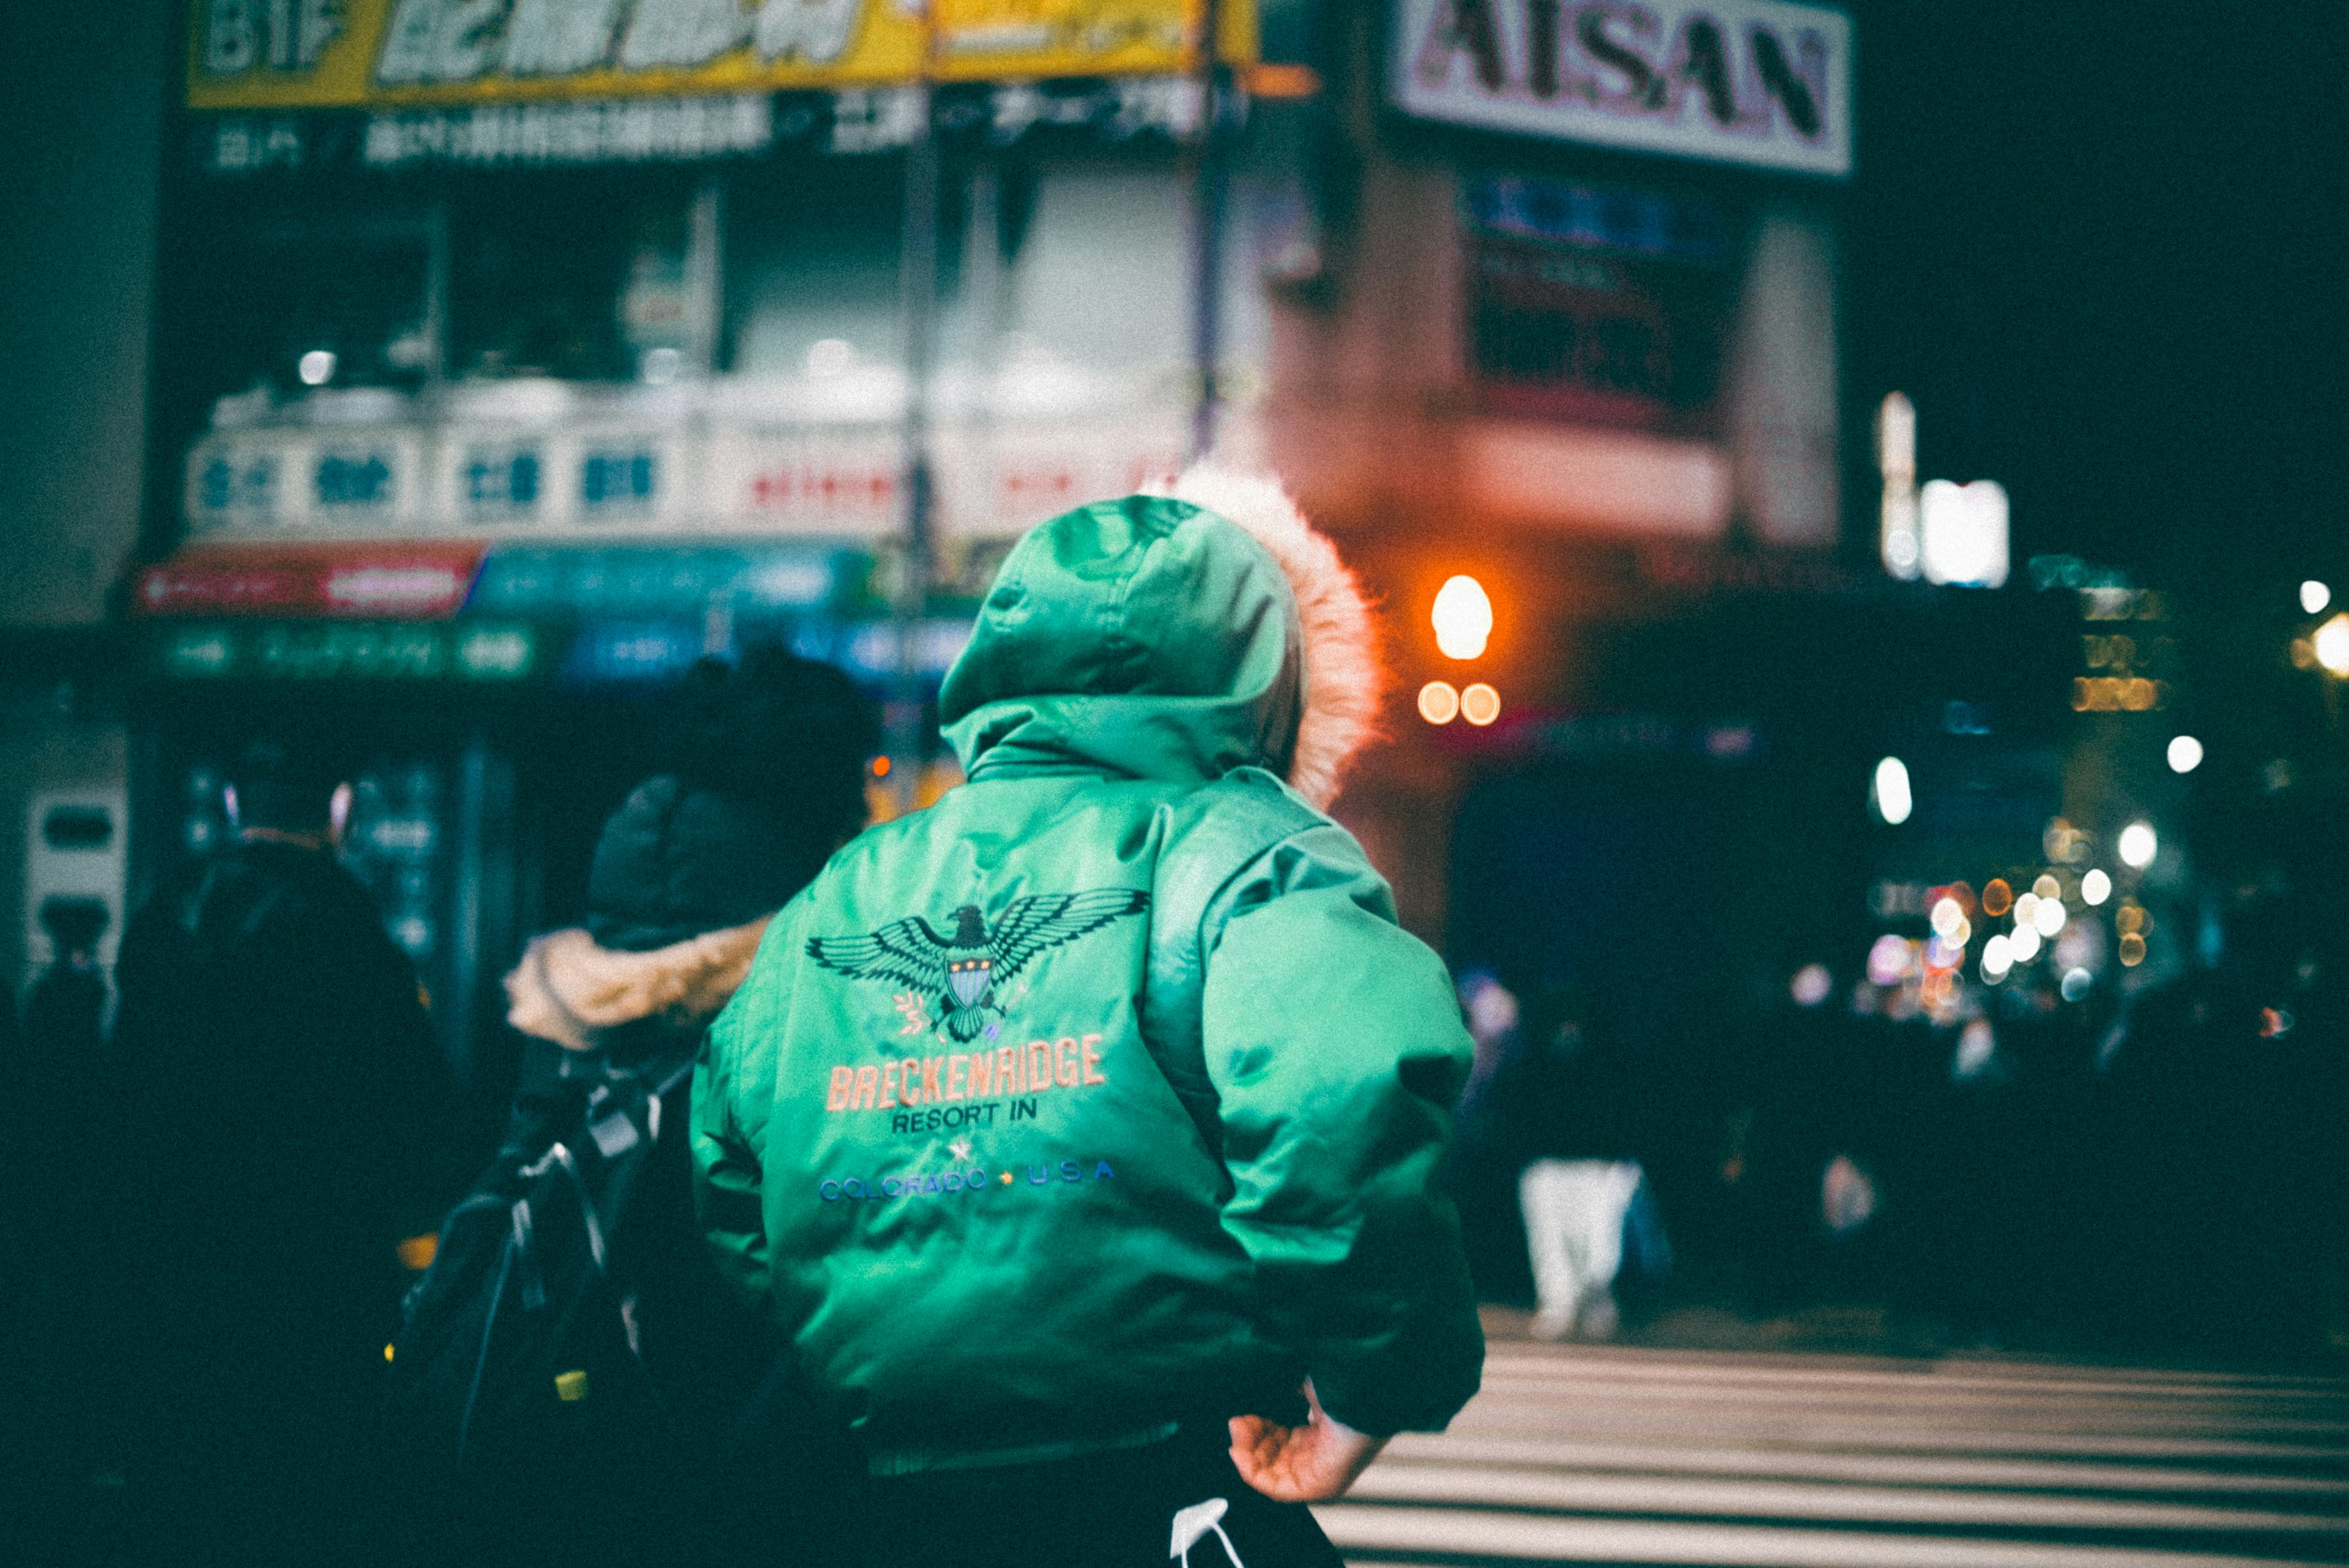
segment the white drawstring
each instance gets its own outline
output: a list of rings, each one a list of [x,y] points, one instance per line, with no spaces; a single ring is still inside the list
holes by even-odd
[[[1190,1568],[1188,1555],[1189,1549],[1212,1531],[1221,1542],[1233,1568],[1245,1568],[1245,1564],[1219,1521],[1229,1507],[1224,1498],[1213,1498],[1177,1511],[1174,1517],[1170,1556],[1179,1555],[1183,1568]]]

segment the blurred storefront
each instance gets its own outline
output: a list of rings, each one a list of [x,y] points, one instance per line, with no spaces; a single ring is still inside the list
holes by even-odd
[[[1711,8],[1402,0],[1391,7],[1148,0],[1109,5],[811,0],[712,7],[678,0],[382,0],[330,7],[197,0],[163,209],[145,568],[130,591],[140,640],[133,889],[216,830],[217,775],[240,734],[292,714],[326,720],[373,754],[359,852],[394,929],[426,967],[460,1057],[518,934],[574,915],[594,824],[630,775],[643,700],[698,658],[771,637],[842,663],[895,705],[889,807],[945,784],[921,711],[1006,541],[1038,517],[1170,472],[1197,450],[1278,471],[1383,597],[1397,688],[1384,750],[1343,805],[1423,935],[1495,929],[1495,879],[1455,898],[1453,821],[1478,784],[1537,774],[1670,778],[1651,798],[1734,801],[1818,749],[1768,649],[1882,585],[1844,544],[1837,313],[1838,182],[1852,167],[1850,24],[1833,9],[1754,1]],[[1468,573],[1491,595],[1490,645],[1464,661],[1438,651],[1426,616],[1438,585]],[[1486,689],[1454,722],[1426,722],[1413,696],[1430,680]],[[1699,888],[1733,873],[1718,857],[1688,872]]]
[[[1211,101],[1235,139],[1258,28],[1247,0],[1098,4],[779,0],[757,7],[671,0],[355,0],[336,6],[195,0],[163,204],[144,566],[129,587],[135,640],[132,893],[222,833],[222,771],[244,736],[274,727],[328,732],[364,761],[349,857],[426,979],[451,1057],[471,1067],[500,1015],[494,982],[526,932],[576,918],[596,825],[644,768],[645,705],[698,659],[772,639],[841,665],[892,703],[895,755],[876,763],[876,805],[898,810],[949,784],[922,716],[1004,545],[1039,517],[1178,468],[1195,441],[1200,345],[1239,367],[1262,362],[1263,317],[1247,293],[1203,314],[1195,286],[1226,203],[1253,199],[1229,152],[1204,149]]]
[[[1485,935],[1506,925],[1527,844],[1551,836],[1530,817],[1504,829],[1474,792],[1496,787],[1547,821],[1577,815],[1559,794],[1655,774],[1678,805],[1655,829],[1685,847],[1709,799],[1753,793],[1755,776],[1804,753],[1806,717],[1766,672],[1775,642],[1808,640],[1808,626],[1882,581],[1845,552],[1837,275],[1842,180],[1852,168],[1851,25],[1825,6],[1551,5],[1539,0],[1397,0],[1383,8],[1329,8],[1319,61],[1331,81],[1293,172],[1302,222],[1271,277],[1270,394],[1228,434],[1283,472],[1316,516],[1339,531],[1385,603],[1398,692],[1386,748],[1340,807],[1394,877],[1405,920],[1469,961],[1496,961]],[[1440,585],[1473,576],[1492,602],[1490,641],[1468,659],[1441,651],[1429,616]],[[1654,951],[1704,914],[1701,899],[1648,934]],[[1680,871],[1700,887],[1744,877],[1717,857]],[[1558,887],[1585,885],[1574,867],[1528,872]],[[1605,967],[1596,947],[1568,967]],[[1660,840],[1621,824],[1627,843]]]

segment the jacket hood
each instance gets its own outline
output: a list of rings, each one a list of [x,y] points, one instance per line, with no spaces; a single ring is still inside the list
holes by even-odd
[[[504,982],[510,1002],[508,1022],[520,1032],[576,1050],[595,1049],[610,1031],[654,1016],[686,1026],[704,1023],[722,1010],[748,974],[769,918],[764,916],[744,924],[709,931],[671,945],[641,952],[603,948],[582,928],[560,930],[534,939]]]
[[[1347,762],[1373,736],[1381,678],[1366,606],[1351,576],[1275,482],[1201,467],[1184,474],[1165,495],[1140,494],[1083,506],[1035,526],[1008,557],[983,607],[973,636],[941,688],[941,720],[968,776],[1086,762],[1133,777],[1205,783],[1245,764],[1278,773],[1319,809],[1335,798]]]

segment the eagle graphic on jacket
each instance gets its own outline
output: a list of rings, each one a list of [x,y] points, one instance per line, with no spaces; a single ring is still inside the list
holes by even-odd
[[[990,929],[978,907],[965,904],[951,912],[952,932],[943,934],[916,914],[862,936],[811,938],[807,955],[821,966],[851,978],[887,981],[938,998],[945,1031],[958,1043],[978,1037],[990,1012],[1001,1016],[1005,1010],[995,999],[997,987],[1016,977],[1038,953],[1076,940],[1149,906],[1148,892],[1131,888],[1102,888],[1066,894],[1032,895],[1010,902]]]

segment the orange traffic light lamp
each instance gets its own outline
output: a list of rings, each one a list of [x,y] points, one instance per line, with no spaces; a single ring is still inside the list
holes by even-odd
[[[1485,651],[1495,624],[1491,600],[1481,584],[1473,576],[1458,574],[1446,580],[1436,594],[1431,613],[1439,649],[1449,658],[1464,660],[1480,657]]]

